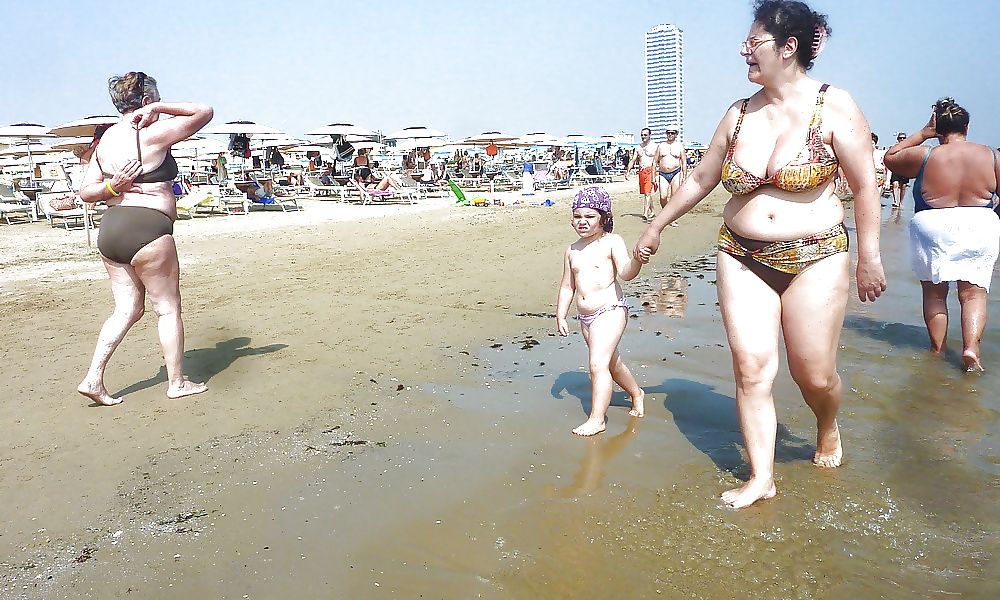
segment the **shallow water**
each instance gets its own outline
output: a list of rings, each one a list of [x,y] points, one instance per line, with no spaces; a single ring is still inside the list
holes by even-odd
[[[151,565],[175,555],[175,562],[144,582],[143,597],[583,598],[587,597],[822,598],[997,597],[1000,455],[1000,402],[997,398],[1000,328],[989,327],[983,345],[986,374],[965,374],[958,355],[929,356],[919,310],[919,287],[907,268],[905,216],[901,225],[886,224],[882,241],[890,291],[874,305],[851,301],[839,358],[846,392],[840,420],[845,446],[845,465],[837,470],[817,470],[810,463],[814,448],[812,416],[784,370],[774,388],[780,425],[776,464],[778,496],[738,512],[721,506],[717,495],[748,477],[734,405],[730,357],[715,301],[711,260],[695,261],[656,278],[629,300],[637,306],[621,345],[622,355],[647,393],[647,417],[629,418],[626,395],[616,391],[606,433],[588,439],[568,432],[586,418],[590,394],[582,336],[501,339],[480,351],[457,385],[411,389],[410,403],[424,407],[403,432],[382,416],[385,442],[346,461],[275,468],[265,480],[231,490],[211,530],[197,539],[151,541],[142,552]],[[994,293],[990,313],[1000,315]]]

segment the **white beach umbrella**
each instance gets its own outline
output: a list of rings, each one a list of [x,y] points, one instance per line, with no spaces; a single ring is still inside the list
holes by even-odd
[[[415,126],[400,130],[386,136],[387,139],[422,139],[444,137],[448,135],[443,132],[422,126]]]
[[[176,150],[193,150],[198,154],[217,154],[227,151],[227,145],[219,140],[206,138],[190,138],[175,144],[171,147]]]
[[[435,148],[447,145],[446,141],[430,138],[408,138],[406,139],[400,139],[396,144],[394,148],[397,151],[407,151],[419,148]]]
[[[482,145],[486,144],[507,142],[518,139],[517,137],[497,132],[485,132],[478,135],[474,136],[462,141],[461,144],[478,145]]]
[[[553,135],[541,132],[536,132],[527,134],[512,141],[512,145],[537,146],[556,146],[561,145],[559,138]]]
[[[595,138],[586,136],[582,134],[569,134],[560,140],[563,145],[586,145],[599,143],[599,140]]]
[[[329,151],[329,147],[313,144],[296,145],[284,150],[290,153],[295,153],[318,152]]]
[[[71,151],[83,150],[87,148],[91,145],[93,138],[89,136],[85,136],[81,137],[73,137],[51,146],[52,149]]]
[[[347,123],[334,123],[306,132],[306,135],[320,135],[343,136],[360,136],[366,138],[376,135],[374,132],[359,126]]]
[[[121,116],[100,115],[98,116],[92,116],[82,119],[70,122],[52,129],[48,131],[49,134],[59,137],[82,137],[86,136],[93,137],[96,129],[102,125],[112,125],[116,123],[120,120]]]
[[[259,136],[266,135],[285,135],[273,128],[258,124],[251,121],[233,121],[203,129],[200,133],[209,134],[217,134],[228,135],[232,134],[253,135]]]
[[[13,156],[17,157],[38,154],[42,154],[55,151],[59,151],[61,149],[54,149],[51,145],[36,143],[22,144],[10,146],[0,151],[0,156]]]
[[[38,124],[26,123],[18,123],[4,127],[0,127],[0,138],[19,138],[24,139],[27,146],[29,165],[29,181],[33,179],[34,175],[30,144],[30,138],[57,137],[49,133],[49,128]]]

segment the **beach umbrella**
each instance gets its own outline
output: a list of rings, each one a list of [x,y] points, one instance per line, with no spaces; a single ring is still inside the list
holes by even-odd
[[[81,137],[72,137],[57,144],[53,144],[51,148],[59,150],[64,150],[74,152],[80,150],[84,150],[90,146],[93,140],[92,137],[85,136]]]
[[[35,143],[29,143],[10,146],[0,151],[0,156],[13,156],[17,157],[24,156],[26,157],[35,154],[42,154],[53,151],[53,146],[45,144]]]
[[[320,135],[343,136],[358,136],[366,138],[376,135],[375,133],[362,127],[346,123],[334,123],[306,132],[306,135]]]
[[[517,139],[517,136],[512,136],[498,132],[485,132],[478,135],[474,136],[462,141],[461,144],[480,145],[497,144],[499,143],[512,141]]]
[[[533,132],[511,141],[511,145],[526,146],[556,146],[561,145],[560,139],[553,135],[541,132]]]
[[[202,130],[203,134],[242,135],[255,136],[272,135],[285,135],[273,128],[258,124],[251,121],[233,121],[222,124],[212,126]]]
[[[38,124],[26,123],[18,123],[4,127],[0,127],[0,138],[20,138],[25,140],[25,145],[27,145],[29,165],[29,182],[33,180],[34,174],[34,170],[32,162],[30,143],[30,138],[53,137],[57,137],[49,133],[49,128]]]
[[[314,144],[306,144],[304,145],[297,145],[286,149],[286,152],[293,153],[320,152],[324,152],[329,151],[329,148],[325,146]]]
[[[112,125],[116,123],[120,120],[121,116],[100,115],[98,116],[92,116],[82,119],[70,122],[52,129],[48,131],[49,134],[59,137],[82,137],[86,136],[93,137],[96,129],[102,125]]]
[[[400,130],[386,136],[387,139],[422,139],[444,137],[448,135],[443,132],[422,126],[414,126]]]

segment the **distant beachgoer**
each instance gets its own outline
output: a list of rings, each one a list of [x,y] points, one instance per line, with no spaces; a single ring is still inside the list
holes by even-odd
[[[103,383],[106,365],[130,328],[143,316],[147,294],[158,319],[158,328],[167,371],[167,397],[174,399],[207,391],[206,384],[187,381],[183,372],[184,332],[182,323],[178,257],[172,232],[176,213],[176,201],[171,184],[177,174],[177,165],[169,151],[171,146],[193,135],[211,120],[214,109],[201,103],[162,103],[155,80],[140,71],[109,79],[110,96],[123,118],[105,132],[86,173],[79,196],[87,203],[106,201],[109,207],[102,217],[98,243],[103,262],[109,274],[115,304],[114,311],[102,327],[90,369],[78,388],[80,393],[102,405],[117,405],[122,399],[111,396]],[[171,115],[170,119],[158,120],[161,114]]]
[[[872,159],[870,131],[863,113],[848,93],[811,78],[806,73],[825,43],[828,32],[826,18],[799,1],[757,0],[750,34],[739,50],[748,67],[748,79],[762,88],[751,97],[732,104],[716,130],[706,155],[635,245],[637,260],[657,250],[664,227],[705,198],[720,182],[732,196],[724,208],[717,257],[717,288],[720,310],[733,357],[737,408],[751,469],[749,482],[722,494],[723,503],[738,509],[775,495],[774,466],[777,419],[772,389],[778,371],[780,340],[784,340],[789,371],[816,419],[818,432],[813,463],[820,467],[838,467],[842,459],[842,442],[836,418],[842,398],[842,383],[835,364],[848,298],[850,260],[843,205],[834,193],[834,176],[840,164],[855,191],[854,212],[858,243],[857,290],[861,301],[874,301],[886,288],[879,250],[880,208]]]
[[[878,146],[878,136],[872,132],[873,164],[875,169],[876,179],[876,186],[880,189],[882,197],[885,197],[885,192],[888,191],[887,170],[884,159],[887,150]]]
[[[658,173],[659,200],[661,208],[665,206],[673,194],[680,186],[683,180],[687,175],[687,156],[683,145],[677,138],[679,131],[676,127],[671,126],[666,129],[667,140],[656,145],[654,160],[654,165]],[[677,225],[675,221],[669,225]]]
[[[893,200],[892,203],[892,208],[901,208],[902,204],[910,178],[891,171],[890,181],[891,191]],[[897,134],[897,143],[904,141],[908,136],[904,133]]]
[[[913,187],[914,215],[910,222],[911,265],[922,286],[923,315],[933,353],[944,353],[949,318],[947,303],[950,282],[956,281],[961,311],[964,367],[969,371],[982,371],[980,343],[987,320],[987,295],[1000,250],[1000,219],[997,214],[1000,162],[998,152],[989,147],[967,141],[969,113],[949,97],[937,102],[927,125],[890,148],[885,157],[886,164],[895,173],[915,178]],[[929,147],[920,144],[935,137],[941,145]]]
[[[393,174],[389,174],[377,183],[373,182],[359,182],[366,190],[371,191],[400,190],[403,187],[401,182]]]
[[[589,349],[589,367],[592,383],[591,411],[588,419],[572,431],[576,435],[591,436],[606,430],[605,420],[612,393],[612,382],[616,382],[630,395],[632,402],[631,416],[642,417],[644,413],[644,394],[621,359],[617,347],[627,323],[628,309],[618,278],[629,281],[639,273],[642,264],[631,256],[622,238],[613,232],[613,221],[610,196],[602,186],[585,187],[577,193],[572,204],[572,225],[580,239],[569,246],[564,256],[564,267],[557,300],[557,328],[560,335],[569,336],[567,314],[575,295],[582,332]]]
[[[370,162],[369,154],[370,150],[366,148],[362,148],[358,152],[354,159],[354,171],[355,177],[358,181],[367,182],[371,181],[373,175]]]
[[[227,166],[227,160],[224,153],[220,153],[217,158],[216,163],[216,173],[217,183],[222,184],[226,182],[228,177]]]
[[[642,141],[635,151],[625,170],[624,176],[627,181],[632,167],[638,164],[639,186],[639,192],[643,197],[643,219],[648,221],[653,218],[655,214],[652,207],[652,194],[656,189],[655,180],[653,176],[654,159],[658,145],[651,140],[651,129],[643,128],[640,135]]]

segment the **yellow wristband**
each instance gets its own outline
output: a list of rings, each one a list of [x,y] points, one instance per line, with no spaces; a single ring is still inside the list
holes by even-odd
[[[109,192],[115,197],[118,197],[120,194],[113,189],[109,181],[106,182],[106,187]]]

